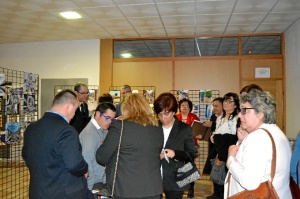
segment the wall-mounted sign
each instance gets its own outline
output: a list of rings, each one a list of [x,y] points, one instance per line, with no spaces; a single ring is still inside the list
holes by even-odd
[[[255,68],[255,78],[270,78],[270,68]]]

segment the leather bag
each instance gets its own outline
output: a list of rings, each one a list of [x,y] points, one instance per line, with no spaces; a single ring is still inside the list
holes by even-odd
[[[276,148],[273,137],[272,136],[269,131],[263,128],[262,129],[267,132],[272,142],[272,150],[273,150],[272,154],[271,173],[271,181],[268,181],[262,182],[258,188],[254,190],[245,190],[229,197],[227,198],[230,199],[279,199],[279,197],[276,192],[272,184],[272,180],[273,181],[276,169]],[[228,181],[228,189],[227,196],[229,196],[230,181],[231,175],[229,172]]]
[[[177,184],[180,188],[185,186],[185,185],[189,184],[194,181],[201,178],[200,174],[195,163],[193,161],[191,157],[186,153],[189,157],[190,158],[190,162],[187,163],[182,167],[177,170],[177,174],[176,181]]]
[[[211,160],[212,169],[210,175],[210,180],[215,183],[219,185],[224,185],[224,182],[226,177],[226,173],[225,166],[226,168],[225,162],[219,160],[217,155],[217,157],[216,158]]]

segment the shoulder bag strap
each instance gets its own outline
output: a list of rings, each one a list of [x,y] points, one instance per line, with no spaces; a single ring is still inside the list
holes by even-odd
[[[269,136],[271,140],[272,144],[272,154],[271,171],[271,184],[273,180],[275,175],[276,167],[276,148],[274,140],[272,136],[268,130],[264,128],[260,128],[265,131],[266,131],[266,132]],[[229,172],[227,181],[228,183],[227,199],[229,197],[230,183],[231,173]]]
[[[113,196],[114,192],[116,177],[118,164],[119,156],[120,149],[122,137],[123,131],[123,120],[121,120],[122,122],[121,130],[120,134],[120,138],[117,152],[116,162],[114,176],[113,181],[112,192],[111,196]]]

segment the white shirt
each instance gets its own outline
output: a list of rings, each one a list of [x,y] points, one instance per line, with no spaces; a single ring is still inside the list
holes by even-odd
[[[272,143],[270,138],[266,132],[262,129],[258,129],[249,134],[243,141],[235,157],[230,157],[227,161],[227,165],[229,165],[229,171],[232,175],[230,181],[230,187],[229,196],[231,196],[246,189],[249,190],[254,190],[261,184],[259,183],[270,180],[272,153]],[[274,124],[262,124],[260,128],[266,128],[271,134],[273,136],[276,147],[276,167],[275,176],[273,181],[273,185],[279,197],[279,198],[292,199],[292,198],[289,186],[289,167],[291,155],[291,149],[288,140],[282,131]],[[224,197],[227,198],[228,187],[228,183],[226,183],[224,190]],[[228,174],[225,181],[227,182]]]

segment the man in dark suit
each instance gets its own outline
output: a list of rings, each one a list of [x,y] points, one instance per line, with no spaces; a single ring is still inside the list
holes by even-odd
[[[79,134],[86,126],[89,123],[90,119],[88,107],[87,102],[88,100],[89,90],[87,85],[83,83],[79,82],[74,87],[74,91],[77,93],[80,104],[75,113],[75,115],[71,121],[70,120],[70,125],[71,125],[75,128],[78,133]]]
[[[88,176],[88,165],[83,158],[78,135],[75,129],[68,124],[71,119],[74,115],[79,103],[76,93],[72,90],[66,89],[58,93],[54,98],[51,109],[45,113],[43,117],[37,121],[30,124],[24,132],[24,145],[22,149],[22,156],[28,166],[30,174],[29,197],[31,199],[87,199],[87,190],[86,179]]]

